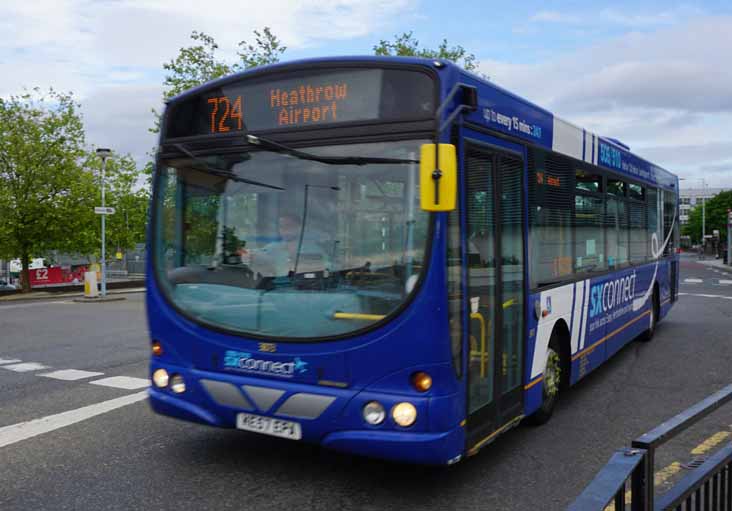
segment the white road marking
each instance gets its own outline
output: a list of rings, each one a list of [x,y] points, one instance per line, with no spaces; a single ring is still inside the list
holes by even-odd
[[[730,280],[720,279],[719,282],[720,284],[727,285],[732,284],[732,280]]]
[[[13,364],[21,362],[21,360],[19,359],[4,359],[0,358],[0,365],[7,364]]]
[[[94,377],[103,375],[105,373],[99,372],[94,372],[81,370],[72,369],[60,370],[49,373],[41,374],[38,376],[56,379],[60,380],[71,381]]]
[[[49,367],[39,363],[31,362],[24,363],[20,363],[8,365],[4,365],[0,366],[4,369],[6,369],[17,372],[27,372],[36,371],[49,368]]]
[[[118,388],[128,390],[133,390],[149,386],[151,382],[147,379],[122,376],[115,376],[89,382],[90,384]]]
[[[0,448],[11,444],[65,427],[104,413],[129,405],[147,398],[148,393],[144,391],[76,409],[45,417],[0,428]]]
[[[688,278],[684,279],[685,284],[686,283],[702,283],[703,281],[702,279],[694,278]]]
[[[705,294],[689,293],[681,292],[677,295],[692,296],[710,298],[718,298],[732,300],[732,296],[719,295],[711,294]]]

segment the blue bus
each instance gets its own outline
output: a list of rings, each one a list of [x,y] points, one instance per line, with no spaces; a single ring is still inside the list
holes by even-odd
[[[349,453],[421,464],[452,464],[475,452],[523,420],[541,424],[551,417],[559,395],[635,338],[649,339],[678,296],[678,178],[633,154],[622,142],[581,129],[448,61],[413,58],[345,57],[297,61],[258,68],[207,83],[169,100],[163,117],[154,180],[147,275],[147,308],[152,350],[150,404],[156,412],[183,420],[309,442]]]

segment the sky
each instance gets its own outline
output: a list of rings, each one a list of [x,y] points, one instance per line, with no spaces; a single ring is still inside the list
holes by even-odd
[[[287,47],[283,60],[320,56],[371,54],[376,43],[410,30],[425,47],[436,47],[444,37],[451,44],[460,44],[477,57],[481,71],[498,84],[568,120],[601,135],[620,139],[638,154],[686,179],[681,188],[708,186],[732,186],[732,0],[712,0],[675,3],[671,1],[540,1],[504,2],[472,0],[453,2],[430,0],[222,0],[206,3],[190,0],[2,0],[0,8],[0,98],[22,93],[25,88],[40,87],[72,92],[81,105],[89,144],[131,154],[143,165],[157,140],[148,130],[153,124],[152,109],[162,110],[163,63],[175,58],[180,48],[191,44],[190,35],[195,29],[213,36],[220,47],[220,58],[233,61],[239,40],[253,41],[252,31],[268,25]]]

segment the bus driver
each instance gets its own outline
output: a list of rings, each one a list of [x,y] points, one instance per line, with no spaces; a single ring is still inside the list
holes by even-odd
[[[321,231],[310,229],[301,237],[302,220],[298,214],[286,213],[278,219],[279,239],[266,245],[252,254],[252,269],[264,276],[282,277],[304,272],[320,272],[327,271],[330,263],[325,252],[313,236]]]

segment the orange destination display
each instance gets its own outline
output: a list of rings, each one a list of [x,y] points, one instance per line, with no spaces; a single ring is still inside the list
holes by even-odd
[[[242,79],[207,90],[176,106],[166,126],[165,138],[215,135],[310,127],[340,123],[393,120],[417,120],[430,119],[434,114],[435,88],[433,79],[424,72],[386,69],[361,69],[355,68],[299,72]]]

